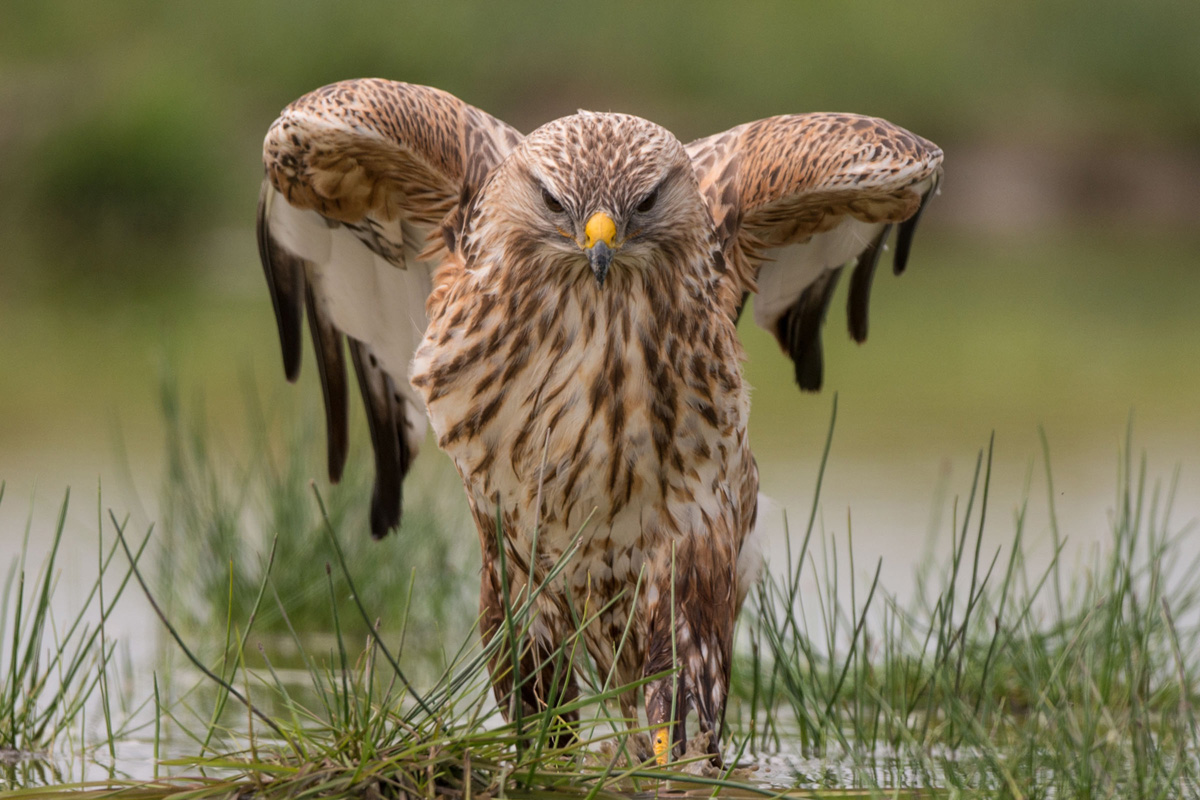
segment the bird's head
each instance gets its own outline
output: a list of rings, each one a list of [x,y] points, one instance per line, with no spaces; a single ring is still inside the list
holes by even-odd
[[[602,289],[611,274],[626,270],[649,269],[664,263],[679,263],[691,255],[708,231],[709,223],[691,163],[681,143],[669,131],[642,118],[621,114],[581,112],[553,121],[530,133],[498,169],[480,197],[480,206],[492,218],[502,222],[509,263],[521,263],[538,270],[563,269],[573,272],[589,271]]]

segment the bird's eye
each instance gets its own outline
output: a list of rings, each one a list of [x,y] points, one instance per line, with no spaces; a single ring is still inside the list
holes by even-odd
[[[551,194],[544,188],[542,190],[542,198],[547,208],[554,213],[562,213],[564,210],[564,206]]]
[[[646,213],[653,209],[658,199],[659,191],[656,187],[651,193],[646,196],[636,208],[637,213]]]

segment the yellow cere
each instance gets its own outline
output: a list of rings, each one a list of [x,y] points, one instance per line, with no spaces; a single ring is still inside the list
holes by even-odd
[[[586,240],[584,244],[584,249],[590,249],[599,241],[603,241],[609,248],[613,248],[616,234],[616,228],[615,224],[609,215],[603,212],[597,212],[591,216],[586,225],[585,230]]]
[[[668,732],[666,728],[661,728],[655,731],[654,736],[653,747],[656,758],[656,763],[661,766],[666,766],[668,759]]]

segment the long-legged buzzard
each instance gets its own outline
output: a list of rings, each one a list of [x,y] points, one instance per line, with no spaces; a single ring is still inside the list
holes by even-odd
[[[685,146],[660,125],[626,114],[581,112],[549,123],[527,135],[438,89],[380,80],[354,80],[321,88],[289,105],[267,133],[258,233],[289,380],[299,373],[303,315],[307,312],[325,398],[330,478],[340,477],[347,452],[347,348],[362,392],[377,464],[370,525],[376,538],[400,524],[402,482],[429,423],[461,475],[482,545],[481,632],[492,637],[502,628],[502,577],[515,597],[567,556],[566,566],[538,595],[519,703],[530,713],[576,693],[574,676],[547,657],[585,619],[583,638],[600,675],[614,674],[619,685],[666,673],[645,686],[645,708],[660,761],[684,747],[684,718],[694,709],[711,753],[717,753],[729,683],[733,627],[759,560],[746,541],[756,518],[758,474],[747,440],[748,400],[736,323],[748,294],[757,293],[754,316],[792,358],[799,387],[815,391],[823,381],[821,329],[839,274],[852,261],[848,322],[854,339],[865,340],[871,279],[893,226],[899,226],[894,271],[904,270],[914,227],[941,174],[942,152],[934,144],[878,118],[825,113],[778,116],[742,125]],[[503,708],[512,686],[511,671],[493,662],[494,687]],[[636,699],[629,692],[622,710],[636,718]],[[771,253],[790,246],[793,256],[776,262]]]

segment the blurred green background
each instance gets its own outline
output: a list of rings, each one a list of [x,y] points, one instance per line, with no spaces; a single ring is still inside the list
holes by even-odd
[[[883,116],[937,142],[946,151],[944,190],[924,219],[908,274],[878,276],[868,344],[851,345],[839,307],[827,321],[827,391],[802,397],[791,384],[790,365],[767,336],[743,321],[754,394],[752,430],[767,490],[790,505],[807,496],[835,389],[841,410],[826,499],[833,527],[854,507],[856,524],[890,543],[912,528],[920,534],[939,480],[963,491],[976,451],[997,431],[998,480],[1016,503],[1044,423],[1054,449],[1063,503],[1077,501],[1084,526],[1101,523],[1128,414],[1158,469],[1183,464],[1182,505],[1198,507],[1200,466],[1200,5],[1195,0],[1069,4],[1006,0],[952,3],[575,3],[69,2],[7,0],[0,9],[0,475],[18,494],[97,480],[154,488],[163,455],[159,378],[170,373],[234,449],[248,438],[240,408],[247,384],[262,395],[270,420],[294,420],[319,401],[309,358],[302,390],[285,385],[253,232],[262,136],[281,107],[308,90],[347,77],[378,76],[437,85],[525,130],[579,108],[632,112],[664,124],[685,141],[765,115],[837,109]],[[418,469],[445,470],[430,441]]]

